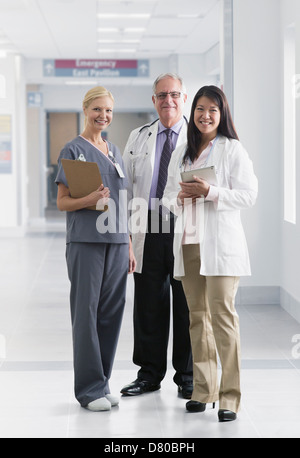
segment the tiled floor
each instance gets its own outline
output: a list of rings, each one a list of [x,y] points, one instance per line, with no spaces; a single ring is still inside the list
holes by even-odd
[[[138,438],[186,439],[191,438],[283,438],[300,437],[300,358],[300,349],[296,342],[292,342],[293,336],[300,342],[300,324],[278,306],[242,306],[238,308],[241,325],[242,353],[242,408],[237,421],[226,424],[217,422],[217,408],[213,411],[210,405],[203,414],[189,414],[185,409],[186,401],[179,397],[172,381],[173,372],[171,365],[160,391],[133,398],[121,398],[120,405],[109,412],[94,413],[81,408],[74,398],[70,323],[68,302],[69,284],[67,278],[64,254],[65,250],[65,232],[31,232],[25,238],[0,238],[0,268],[1,278],[0,301],[0,438],[105,438],[109,439]],[[111,384],[112,392],[117,394],[122,386],[136,379],[136,368],[131,361],[132,345],[132,276],[128,283],[127,304]]]

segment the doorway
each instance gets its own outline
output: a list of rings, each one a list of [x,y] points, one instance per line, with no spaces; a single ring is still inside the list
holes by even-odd
[[[78,135],[80,131],[80,113],[74,112],[48,112],[47,115],[47,200],[46,217],[51,212],[56,212],[57,185],[56,185],[55,180],[58,169],[57,161],[60,153],[64,146]]]

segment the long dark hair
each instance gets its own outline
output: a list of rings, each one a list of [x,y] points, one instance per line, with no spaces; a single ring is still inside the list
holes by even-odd
[[[239,140],[233,123],[227,98],[222,90],[215,86],[203,86],[196,94],[192,104],[190,118],[188,125],[188,131],[187,135],[188,139],[187,144],[187,150],[183,159],[183,164],[189,159],[193,162],[198,156],[198,151],[201,143],[202,135],[194,123],[194,113],[199,98],[204,96],[212,100],[219,107],[220,113],[220,123],[218,127],[218,134],[222,135],[230,139],[234,139]]]

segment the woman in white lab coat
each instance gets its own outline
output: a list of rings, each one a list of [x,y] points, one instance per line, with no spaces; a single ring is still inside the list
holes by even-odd
[[[207,403],[219,401],[218,421],[234,421],[240,406],[240,351],[239,320],[235,308],[235,298],[240,276],[251,275],[248,249],[240,217],[240,210],[253,206],[257,196],[257,180],[254,174],[252,163],[246,151],[239,141],[232,120],[228,103],[225,94],[216,86],[205,86],[198,91],[193,101],[188,129],[188,141],[173,152],[168,173],[168,178],[163,201],[178,217],[175,225],[174,253],[175,257],[174,276],[182,281],[190,312],[190,332],[192,345],[194,366],[194,389],[191,401],[187,402],[186,409],[191,412],[204,412]],[[210,167],[215,166],[217,181],[214,185],[196,176],[196,169]],[[181,172],[195,169],[194,182],[182,183]],[[217,352],[223,369],[219,387],[217,373]]]

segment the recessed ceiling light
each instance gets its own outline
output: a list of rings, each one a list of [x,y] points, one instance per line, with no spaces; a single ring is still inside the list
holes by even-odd
[[[136,44],[140,43],[140,40],[134,39],[122,39],[118,40],[108,39],[98,39],[98,43],[107,44],[121,44],[119,43],[128,44]]]
[[[101,48],[97,50],[99,51],[97,52],[102,53],[116,53],[114,52],[121,53],[134,53],[138,50],[134,49],[128,49],[124,48],[122,49],[116,48],[112,49],[106,48]]]
[[[108,13],[99,13],[98,16],[99,18],[104,19],[120,19],[118,18],[125,19],[148,19],[150,16],[150,14],[136,14],[134,13],[130,14],[126,14]]]
[[[120,29],[116,27],[100,27],[99,26],[98,31],[103,32],[118,32],[116,33],[120,32]]]
[[[202,16],[198,14],[193,14],[184,13],[180,14],[177,14],[176,16],[177,18],[190,19],[196,19],[202,17]]]
[[[69,80],[71,81],[65,81],[65,85],[80,85],[91,86],[95,86],[97,83],[95,81],[91,81],[85,80],[87,81],[81,81],[77,80],[73,81]]]
[[[133,27],[127,27],[129,28],[125,28],[122,30],[126,33],[140,33],[145,31],[147,29],[143,28],[139,27],[140,28],[136,27],[137,28]]]

